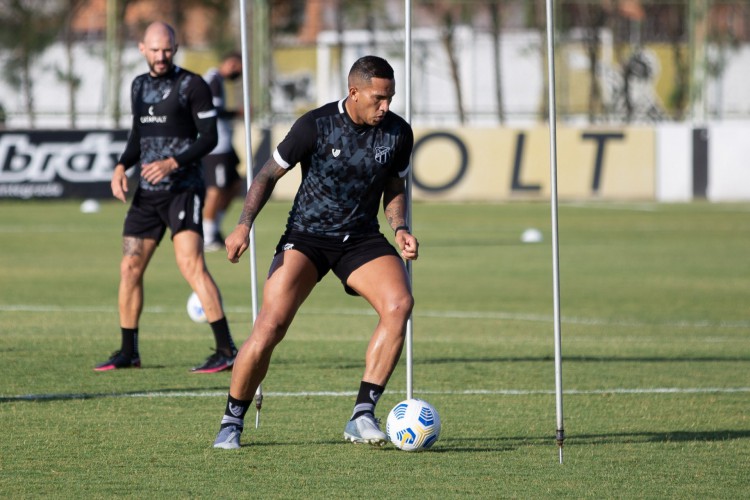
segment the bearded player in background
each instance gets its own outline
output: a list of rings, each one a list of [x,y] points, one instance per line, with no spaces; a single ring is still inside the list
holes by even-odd
[[[234,361],[236,350],[222,306],[219,290],[206,266],[203,250],[202,225],[202,208],[205,190],[201,169],[201,158],[211,151],[217,143],[216,114],[209,87],[201,77],[173,64],[173,59],[177,49],[175,31],[167,24],[155,22],[146,29],[139,50],[148,63],[149,72],[138,76],[133,82],[131,92],[133,121],[126,148],[114,169],[111,186],[114,197],[125,202],[128,189],[127,168],[140,166],[140,178],[124,222],[118,301],[121,332],[121,347],[105,361],[95,366],[94,370],[101,371],[141,367],[141,361],[138,345],[139,323],[144,301],[144,274],[151,258],[169,227],[176,261],[181,273],[200,300],[216,340],[216,351],[202,364],[191,370],[197,373],[211,373],[230,369]]]

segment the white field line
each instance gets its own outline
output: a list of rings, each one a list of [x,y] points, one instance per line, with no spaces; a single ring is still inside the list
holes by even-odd
[[[56,400],[72,400],[102,398],[171,398],[194,397],[226,397],[228,391],[196,391],[153,391],[129,393],[80,393],[5,395],[0,395],[0,402]],[[750,393],[750,387],[740,387],[718,388],[714,387],[698,388],[684,388],[669,387],[665,388],[621,388],[582,390],[572,389],[563,391],[567,395],[607,395],[611,394],[632,395],[657,394],[721,394]],[[491,390],[469,389],[454,391],[417,391],[419,395],[474,395],[507,396],[555,395],[555,390],[534,390],[512,389]],[[356,391],[311,391],[289,392],[274,392],[264,391],[264,397],[352,397],[357,395]],[[405,394],[405,391],[388,391],[397,394]]]
[[[561,321],[568,324],[638,327],[647,326],[663,326],[683,328],[687,327],[702,328],[750,328],[750,321],[657,321],[649,322],[630,319],[617,319],[574,317],[562,316]],[[553,321],[552,315],[525,313],[516,313],[500,311],[468,311],[434,310],[417,309],[414,313],[414,317],[477,320],[499,320],[541,322],[549,323]],[[20,304],[0,304],[0,312],[18,312],[41,313],[59,312],[82,313],[117,313],[115,306],[67,306]],[[370,309],[352,308],[311,308],[303,306],[299,314],[342,316],[375,316],[374,311]],[[155,314],[175,313],[184,311],[166,307],[153,306],[144,308],[145,312]],[[252,310],[248,307],[235,307],[227,306],[226,311],[232,313],[250,314]]]
[[[39,234],[75,233],[91,233],[101,231],[97,228],[87,227],[83,227],[79,225],[55,226],[40,225],[27,227],[28,226],[4,225],[0,225],[0,234],[33,234],[31,233]]]

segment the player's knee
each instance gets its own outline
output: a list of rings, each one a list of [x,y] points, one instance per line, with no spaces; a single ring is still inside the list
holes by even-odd
[[[386,306],[382,314],[394,318],[405,321],[411,313],[414,306],[414,299],[411,293],[401,293],[403,294],[394,295],[389,298],[386,304]]]
[[[284,337],[294,318],[294,314],[284,309],[278,309],[269,304],[265,303],[256,321],[256,326],[254,327],[253,332],[257,330],[263,332],[267,336],[271,338],[273,342],[278,343]]]
[[[178,267],[185,278],[191,282],[200,279],[207,271],[203,260],[199,258],[192,258],[182,257],[177,259]]]
[[[284,337],[290,326],[292,320],[276,319],[274,320],[266,321],[267,329],[271,333],[273,337],[279,341]]]
[[[284,338],[289,327],[289,322],[276,321],[268,318],[264,319],[259,318],[251,336],[251,340],[257,344],[257,348],[263,351],[272,351]]]
[[[138,281],[142,278],[144,270],[143,264],[139,261],[132,259],[128,258],[124,258],[121,262],[120,269],[120,276],[123,281]]]

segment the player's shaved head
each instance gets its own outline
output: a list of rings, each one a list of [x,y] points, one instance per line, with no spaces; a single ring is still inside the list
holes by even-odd
[[[146,42],[152,40],[155,38],[160,38],[167,37],[172,47],[176,47],[176,39],[175,30],[169,25],[163,22],[156,21],[150,24],[144,32],[143,39],[143,43],[148,43]]]

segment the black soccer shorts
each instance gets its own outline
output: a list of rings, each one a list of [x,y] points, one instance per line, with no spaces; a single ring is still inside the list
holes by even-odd
[[[334,237],[317,235],[293,230],[289,230],[281,238],[276,248],[275,255],[287,250],[293,249],[299,251],[309,258],[316,268],[319,282],[331,269],[340,280],[345,290],[350,295],[357,296],[360,295],[346,284],[347,280],[351,273],[363,265],[377,258],[388,255],[400,257],[395,248],[386,240],[385,236],[379,233],[361,236]]]
[[[240,161],[235,151],[233,149],[232,152],[208,155],[202,159],[204,178],[207,187],[215,187],[223,189],[231,186],[240,179],[237,167]]]
[[[157,244],[161,241],[168,226],[170,230],[172,239],[179,231],[191,230],[203,236],[202,219],[202,211],[205,193],[189,190],[181,193],[153,192],[137,189],[131,205],[125,219],[123,229],[123,236],[131,236],[139,238],[147,238],[156,240]]]

